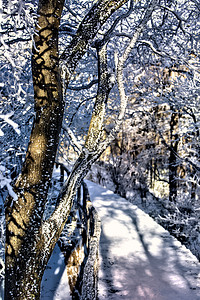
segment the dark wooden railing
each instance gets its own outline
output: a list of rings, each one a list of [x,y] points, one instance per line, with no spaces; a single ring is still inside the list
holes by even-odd
[[[97,290],[99,257],[99,244],[101,228],[100,220],[96,211],[91,202],[88,188],[86,183],[83,181],[78,190],[73,208],[69,218],[61,236],[58,242],[58,244],[65,257],[65,261],[67,269],[68,279],[72,297],[72,299],[86,299],[90,300],[97,299],[98,289]],[[57,163],[56,167],[60,167],[60,181],[64,181],[64,174],[69,175],[68,169],[62,163]]]

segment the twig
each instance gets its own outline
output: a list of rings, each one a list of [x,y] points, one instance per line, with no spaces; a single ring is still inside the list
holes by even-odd
[[[94,85],[98,83],[98,79],[93,79],[95,80],[92,80],[86,85],[83,84],[82,86],[68,86],[68,89],[71,90],[79,91],[85,89],[89,89]]]

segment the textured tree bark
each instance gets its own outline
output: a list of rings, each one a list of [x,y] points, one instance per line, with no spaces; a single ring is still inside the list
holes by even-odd
[[[171,202],[175,202],[177,197],[177,175],[178,177],[177,170],[178,167],[177,162],[177,155],[179,138],[177,129],[178,131],[179,116],[178,112],[174,112],[171,117],[170,124],[170,136],[171,140],[170,145],[169,167],[169,199]]]
[[[64,105],[62,97],[62,91],[58,59],[58,32],[64,0],[58,1],[49,0],[51,1],[40,1],[38,9],[38,22],[34,39],[34,43],[32,59],[32,68],[36,116],[34,121],[24,165],[20,176],[15,185],[15,191],[18,196],[18,200],[12,204],[12,199],[8,199],[6,206],[6,282],[5,291],[6,299],[39,299],[39,289],[43,266],[39,267],[36,260],[39,249],[37,241],[38,232],[41,225],[48,189],[49,182],[51,178],[62,122],[62,118]],[[41,269],[39,273],[38,268]]]
[[[109,94],[110,93],[111,87],[109,84],[109,77],[107,65],[107,44],[101,45],[100,46],[100,42],[98,46],[97,44],[98,64],[98,90],[96,99],[90,124],[87,136],[86,138],[85,147],[88,151],[93,151],[97,148],[100,141],[103,137],[103,125],[106,108]]]
[[[76,191],[92,162],[98,158],[99,154],[88,157],[81,155],[59,198],[64,206],[60,217],[58,208],[47,222],[42,223],[48,190],[55,159],[63,117],[64,103],[62,97],[62,89],[60,77],[58,46],[58,32],[64,0],[39,0],[38,11],[38,21],[34,38],[34,43],[32,59],[32,68],[35,104],[35,117],[25,160],[21,174],[17,180],[14,188],[19,200],[13,202],[12,198],[8,198],[5,205],[6,215],[6,255],[5,294],[5,299],[9,300],[20,299],[40,299],[40,284],[45,267],[67,219]],[[75,69],[78,62],[84,54],[88,46],[92,41],[102,24],[109,18],[111,14],[128,0],[113,1],[99,0],[92,8],[83,20],[73,40],[63,54],[68,71],[66,79],[66,86],[68,86],[71,74]]]

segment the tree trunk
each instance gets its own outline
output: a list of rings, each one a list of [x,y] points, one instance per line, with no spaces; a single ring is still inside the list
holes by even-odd
[[[25,161],[22,172],[15,185],[15,191],[18,196],[18,200],[13,203],[11,198],[8,199],[6,205],[6,268],[5,291],[6,299],[39,299],[41,278],[44,270],[44,266],[40,265],[39,250],[37,238],[43,215],[45,206],[49,183],[51,178],[62,122],[63,110],[64,106],[62,96],[62,91],[58,59],[58,32],[64,0],[58,1],[51,0],[49,1],[40,1],[38,9],[38,23],[36,29],[37,34],[34,37],[35,44],[33,48],[32,63],[33,84],[34,88],[35,109],[36,115],[31,134]]]
[[[177,197],[177,178],[178,174],[177,169],[178,165],[177,158],[178,144],[179,140],[178,131],[179,113],[177,111],[173,113],[172,112],[170,123],[170,135],[171,139],[170,146],[169,167],[169,199],[171,202],[175,202]]]
[[[5,284],[5,300],[26,299],[40,299],[40,285],[43,273],[50,256],[63,228],[69,214],[76,192],[90,165],[98,158],[99,154],[87,157],[82,153],[75,166],[64,189],[60,196],[61,205],[54,212],[51,218],[43,223],[43,218],[49,185],[51,180],[63,117],[64,103],[62,96],[62,90],[59,65],[59,59],[65,59],[67,67],[66,88],[78,62],[84,54],[88,46],[92,41],[103,23],[120,7],[128,0],[111,1],[103,0],[96,2],[80,24],[76,34],[62,56],[58,56],[58,33],[64,0],[39,0],[38,11],[38,17],[32,57],[32,68],[35,104],[35,117],[25,160],[22,171],[15,184],[14,189],[19,199],[15,202],[10,196],[5,203],[6,222],[6,247],[5,251],[6,261]]]

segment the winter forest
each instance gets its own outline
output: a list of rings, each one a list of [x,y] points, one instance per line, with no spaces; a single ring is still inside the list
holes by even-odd
[[[98,211],[92,205],[86,179],[107,188],[143,210],[192,252],[200,261],[200,72],[200,4],[199,0],[41,0],[0,0],[0,189],[0,280],[6,300],[40,299],[42,277],[56,243],[65,254],[66,261],[70,263],[76,252],[78,262],[70,283],[72,299],[98,299],[94,290],[98,276],[97,262],[86,264],[93,251],[97,260],[100,235]],[[84,279],[87,286],[84,290]]]

